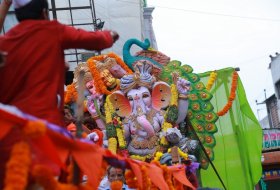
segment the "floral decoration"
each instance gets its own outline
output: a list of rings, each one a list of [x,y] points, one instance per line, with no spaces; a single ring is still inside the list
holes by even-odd
[[[30,148],[27,142],[22,141],[15,144],[12,149],[10,158],[8,162],[6,164],[6,172],[4,182],[5,186],[4,190],[16,189],[21,190],[25,190],[27,186],[28,182],[28,176],[29,168],[31,164],[31,155]]]
[[[232,106],[233,102],[234,101],[236,96],[236,92],[238,81],[238,75],[237,71],[234,71],[232,75],[232,81],[231,90],[227,104],[225,105],[223,109],[217,112],[218,117],[219,116],[222,116],[226,114]]]
[[[214,71],[210,73],[210,77],[207,83],[206,88],[209,92],[212,87],[217,77],[217,73]]]
[[[107,57],[114,58],[119,65],[129,74],[131,74],[133,73],[123,61],[120,57],[113,53],[108,53],[108,54],[91,57],[91,58],[87,60],[87,63],[91,73],[94,79],[94,84],[96,88],[96,91],[101,94],[105,94],[108,95],[112,93],[112,92],[108,90],[100,75],[100,73],[97,68],[96,66],[96,62],[99,61],[104,61]],[[116,89],[115,89],[111,91],[118,90]]]

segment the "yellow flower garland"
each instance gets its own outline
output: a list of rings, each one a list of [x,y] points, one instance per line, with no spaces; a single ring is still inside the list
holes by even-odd
[[[25,190],[28,183],[28,174],[29,168],[31,164],[31,154],[29,145],[26,142],[22,141],[17,143],[13,146],[10,158],[7,164],[6,165],[6,171],[5,180],[4,182],[5,186],[4,190],[8,190],[12,189]]]
[[[178,92],[177,88],[175,84],[171,84],[171,95],[170,102],[169,106],[176,105],[174,106],[178,106]],[[162,131],[165,132],[170,128],[172,128],[173,127],[171,123],[167,122],[166,121],[166,115],[164,116],[165,120],[162,126]],[[160,144],[164,145],[164,146],[168,145],[168,141],[166,140],[165,136],[162,136],[160,140]],[[168,113],[168,112],[169,111],[165,112]]]
[[[112,153],[116,154],[117,152],[117,139],[114,137],[112,137],[108,139],[108,148]]]
[[[163,155],[163,153],[161,152],[156,152],[156,153],[153,160],[155,161],[159,161]]]
[[[178,146],[177,149],[178,147],[178,152],[180,156],[181,157],[186,160],[188,160],[188,154],[183,152]],[[170,147],[168,150],[168,153],[172,152],[171,151]]]
[[[115,138],[109,138],[108,145],[108,149],[115,153],[117,152],[117,144],[119,144],[119,147],[122,149],[126,148],[126,142],[124,136],[124,128],[121,121],[119,117],[115,116],[114,120],[117,120],[118,124],[121,127],[117,127],[116,130],[117,139]],[[113,122],[112,114],[114,113],[113,105],[112,104],[110,100],[110,95],[108,95],[106,99],[105,106],[105,111],[106,123],[108,124]]]
[[[206,88],[209,92],[212,87],[217,77],[217,74],[214,70],[212,73],[211,71],[210,77],[206,86]]]
[[[143,156],[137,155],[131,155],[130,158],[133,159],[141,161],[144,161],[148,158],[150,158],[150,155]]]
[[[113,106],[111,102],[110,101],[110,96],[109,94],[106,98],[106,101],[104,106],[105,108],[105,115],[106,123],[110,123],[112,122]]]
[[[122,149],[126,148],[126,142],[125,141],[123,133],[124,134],[123,128],[121,129],[122,128],[117,128],[116,131],[117,131],[117,135],[118,139],[119,147]]]
[[[175,84],[171,84],[171,94],[170,105],[173,105],[178,106],[178,92],[177,88]]]
[[[106,101],[104,107],[105,105],[105,112],[106,124],[112,123],[113,106],[111,102],[110,101],[110,96],[109,94],[106,98]],[[108,149],[112,152],[116,154],[117,150],[117,139],[114,137],[112,137],[108,139]]]

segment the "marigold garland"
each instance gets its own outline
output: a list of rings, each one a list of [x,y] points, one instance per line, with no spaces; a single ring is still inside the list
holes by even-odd
[[[156,152],[156,153],[153,160],[155,161],[159,161],[163,155],[163,153],[161,152]]]
[[[13,146],[11,153],[10,158],[6,165],[6,171],[4,183],[5,184],[4,189],[4,190],[8,190],[15,189],[22,190],[26,189],[26,187],[28,183],[28,174],[29,168],[31,164],[31,154],[29,145],[26,142],[22,141],[17,143]]]
[[[177,88],[175,84],[171,84],[171,94],[170,105],[173,105],[178,106],[178,92]]]
[[[106,123],[110,123],[112,122],[113,106],[110,100],[110,96],[109,94],[106,98],[105,105],[104,104],[105,110],[105,117]]]
[[[145,161],[146,159],[152,157],[149,155],[144,156],[136,155],[130,155],[130,158],[133,159],[141,161]]]
[[[88,66],[92,75],[94,79],[94,84],[96,88],[96,91],[99,93],[108,95],[112,93],[111,91],[107,90],[107,88],[104,82],[101,78],[100,73],[97,68],[95,62],[98,61],[104,61],[107,57],[114,58],[119,65],[129,74],[131,74],[133,73],[123,61],[120,57],[113,53],[108,53],[108,54],[96,56],[89,58],[87,61]]]
[[[108,139],[108,148],[112,153],[116,154],[117,152],[117,139],[114,137],[112,137]]]
[[[188,160],[188,154],[183,152],[179,147],[177,147],[180,158],[181,157],[186,160]],[[168,151],[169,154],[171,152],[171,148],[169,148]]]
[[[225,105],[223,109],[217,112],[218,117],[219,116],[222,116],[226,114],[232,106],[233,101],[234,101],[236,96],[236,92],[238,81],[238,75],[237,71],[234,71],[232,75],[232,81],[231,90],[227,104]]]
[[[109,94],[106,98],[105,107],[105,111],[106,127],[107,133],[109,132],[113,132],[111,131],[113,130],[109,130],[109,126],[112,129],[116,126],[113,126],[113,121],[112,117],[113,111],[113,106],[111,102],[110,101],[110,96]],[[117,142],[116,135],[118,134],[111,134],[108,138],[108,149],[112,152],[116,154],[117,150]]]
[[[40,121],[28,121],[26,125],[23,127],[23,131],[24,135],[25,135],[31,138],[36,138],[42,136],[44,133],[45,135],[46,129],[46,124],[44,122]]]
[[[212,87],[217,77],[217,73],[214,71],[210,73],[210,77],[207,83],[206,88],[209,92]]]
[[[118,180],[116,181],[111,182],[110,186],[111,190],[122,190],[123,182]]]
[[[121,149],[125,149],[126,147],[126,142],[124,138],[124,133],[123,128],[117,128],[116,130],[117,132],[117,136],[120,150]]]
[[[125,176],[126,182],[129,188],[132,188],[137,189],[138,187],[138,183],[135,175],[132,170],[128,170],[125,172]]]
[[[76,101],[78,97],[78,93],[73,83],[69,85],[67,85],[66,90],[64,97],[64,100],[65,104],[70,104],[68,103],[74,102]]]
[[[162,126],[162,131],[165,132],[170,128],[174,127],[172,125],[172,124],[165,121],[164,122]],[[162,136],[160,140],[160,144],[164,145],[168,145],[168,141],[166,140],[165,136]]]
[[[178,92],[177,88],[175,84],[171,84],[171,97],[170,101],[169,106],[176,106],[177,108],[178,104]],[[172,128],[173,126],[172,124],[166,121],[167,115],[169,113],[169,109],[168,109],[164,117],[165,118],[165,122],[164,120],[162,127],[162,131],[165,132],[169,129],[167,128]],[[168,145],[168,141],[167,141],[165,136],[163,135],[160,140],[160,144],[164,146],[167,146]]]

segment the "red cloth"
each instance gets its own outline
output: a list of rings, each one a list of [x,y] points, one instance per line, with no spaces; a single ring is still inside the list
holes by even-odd
[[[57,125],[64,126],[63,115],[64,85],[65,69],[64,50],[71,48],[79,48],[95,50],[99,50],[110,47],[114,43],[109,31],[88,32],[61,24],[56,21],[38,20],[27,20],[20,23],[13,28],[4,36],[0,37],[0,50],[8,53],[5,66],[0,68],[0,102],[2,103],[16,106],[24,112],[46,120]],[[62,98],[58,109],[57,94]]]

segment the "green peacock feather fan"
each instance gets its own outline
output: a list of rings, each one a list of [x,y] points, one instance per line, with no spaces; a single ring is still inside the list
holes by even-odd
[[[214,135],[217,131],[217,127],[214,123],[217,121],[218,117],[214,111],[213,106],[210,101],[212,98],[212,94],[208,91],[206,89],[204,85],[200,80],[199,75],[194,73],[192,67],[188,65],[181,65],[180,61],[173,60],[163,67],[160,76],[159,75],[160,80],[164,81],[170,84],[173,82],[172,75],[173,72],[178,72],[179,76],[191,82],[191,87],[189,95],[189,100],[188,119],[197,134],[205,149],[211,161],[214,160],[214,148],[216,143]],[[210,164],[201,147],[196,156],[203,169],[207,169]],[[183,130],[188,132],[185,135],[195,140],[194,132],[189,130]]]

